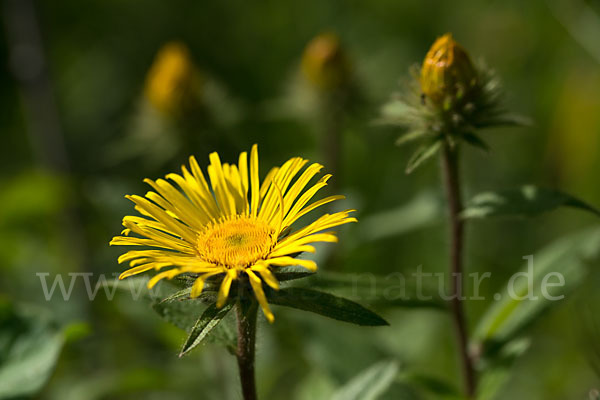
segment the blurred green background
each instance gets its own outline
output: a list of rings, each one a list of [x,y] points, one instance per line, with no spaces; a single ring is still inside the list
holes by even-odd
[[[342,230],[340,243],[326,248],[336,254],[320,264],[321,271],[387,274],[394,272],[443,271],[446,267],[446,229],[435,161],[407,177],[403,170],[412,149],[393,146],[398,130],[376,124],[380,107],[408,75],[408,67],[421,61],[434,38],[448,31],[476,58],[495,69],[505,85],[507,107],[534,120],[531,127],[498,129],[483,134],[493,151],[487,154],[466,148],[463,167],[466,194],[529,183],[562,189],[600,207],[600,45],[600,2],[593,0],[473,1],[385,0],[333,2],[241,1],[2,0],[2,28],[0,35],[0,306],[0,398],[77,399],[240,399],[234,358],[220,347],[207,344],[181,360],[176,355],[186,333],[160,319],[147,304],[118,292],[110,302],[102,291],[90,302],[81,276],[76,282],[69,302],[56,295],[46,302],[38,273],[48,273],[49,285],[56,275],[89,271],[93,286],[101,273],[109,279],[123,268],[115,262],[122,249],[107,246],[120,229],[121,218],[134,210],[124,194],[146,192],[143,177],[157,178],[180,167],[191,154],[206,162],[210,151],[218,151],[223,160],[235,161],[239,152],[259,143],[261,174],[297,154],[335,170],[334,186],[348,196],[347,205],[358,209],[359,223]],[[461,387],[450,319],[441,311],[425,307],[374,307],[392,324],[385,328],[360,328],[297,311],[275,307],[276,323],[259,325],[257,361],[259,395],[267,399],[322,399],[376,362],[396,360],[400,371],[382,398],[401,399],[441,398],[425,381]],[[600,385],[600,377],[593,369],[600,337],[585,328],[598,310],[598,273],[589,278],[523,332],[532,339],[530,349],[518,360],[497,399],[587,399],[589,390]],[[597,223],[591,216],[567,209],[527,220],[504,219],[469,224],[467,270],[494,273],[481,289],[488,300],[468,303],[468,318],[472,329],[509,276],[523,266],[522,257],[571,232]],[[309,41],[322,32],[336,32],[352,78],[352,102],[329,96],[301,73],[302,54]],[[183,71],[175,94],[164,108],[152,98],[150,85],[164,44],[178,41],[180,61],[165,69]],[[323,144],[333,129],[338,135],[338,161]],[[10,367],[10,360],[29,353],[20,370]],[[6,386],[17,374],[23,381],[20,392]]]

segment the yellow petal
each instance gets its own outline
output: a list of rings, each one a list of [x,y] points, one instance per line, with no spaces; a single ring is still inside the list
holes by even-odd
[[[258,163],[258,153],[257,146],[256,144],[252,146],[250,160],[251,199],[250,210],[252,216],[256,217],[258,212],[259,201],[260,193]]]
[[[260,278],[254,273],[250,270],[246,270],[249,277],[250,283],[257,299],[265,316],[270,323],[274,323],[274,316],[270,309],[265,295],[263,290],[262,285]]]
[[[232,281],[237,277],[237,271],[234,269],[229,269],[222,282],[220,288],[218,295],[217,303],[217,307],[220,308],[224,305],[227,299],[231,285]]]

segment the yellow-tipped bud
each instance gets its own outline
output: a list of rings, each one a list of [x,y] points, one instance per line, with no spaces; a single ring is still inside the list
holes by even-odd
[[[319,89],[324,90],[336,89],[344,85],[347,81],[349,73],[348,69],[348,65],[338,36],[332,33],[324,33],[317,36],[309,42],[304,51],[302,59],[302,71],[306,79],[313,85]]]
[[[198,74],[192,61],[188,48],[182,42],[170,42],[161,47],[147,75],[145,87],[145,95],[152,105],[158,110],[167,114],[172,114],[178,112],[178,110],[187,106],[190,99],[194,94],[199,82]]]
[[[475,69],[466,50],[453,39],[451,34],[447,33],[435,41],[428,52],[423,63],[421,70],[420,82],[422,92],[436,104],[442,104],[448,101],[451,103],[458,99],[463,98],[477,83],[477,74]]]

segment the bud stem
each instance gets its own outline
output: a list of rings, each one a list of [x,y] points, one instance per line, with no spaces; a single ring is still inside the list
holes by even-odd
[[[463,372],[465,395],[470,399],[474,397],[476,390],[476,378],[472,359],[469,354],[468,345],[468,335],[462,300],[462,261],[464,226],[463,220],[459,217],[462,209],[462,203],[460,191],[460,182],[458,168],[458,157],[456,147],[452,148],[446,141],[443,147],[441,156],[443,176],[448,204],[450,231],[450,269],[451,309],[454,326],[460,354]]]
[[[255,377],[255,343],[256,333],[257,307],[256,301],[250,301],[241,298],[236,307],[238,332],[237,349],[237,356],[242,392],[244,400],[257,400]]]

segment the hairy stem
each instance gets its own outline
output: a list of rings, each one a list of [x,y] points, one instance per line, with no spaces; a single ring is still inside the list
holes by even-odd
[[[463,221],[459,215],[462,209],[462,205],[456,148],[451,148],[449,144],[445,142],[442,152],[442,169],[447,198],[450,230],[450,271],[451,309],[453,321],[461,359],[464,381],[464,390],[468,398],[473,398],[476,391],[476,378],[472,359],[469,354],[467,329],[462,300],[462,262],[464,227]]]
[[[257,398],[255,379],[255,342],[256,334],[257,304],[253,301],[249,304],[245,304],[243,299],[236,305],[238,334],[237,349],[237,359],[239,370],[242,392],[244,400],[256,400]]]

